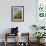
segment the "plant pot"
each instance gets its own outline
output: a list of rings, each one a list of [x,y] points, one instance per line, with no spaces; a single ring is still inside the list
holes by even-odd
[[[40,43],[40,39],[37,39],[37,43]]]
[[[37,42],[40,44],[44,42],[44,39],[37,39]]]

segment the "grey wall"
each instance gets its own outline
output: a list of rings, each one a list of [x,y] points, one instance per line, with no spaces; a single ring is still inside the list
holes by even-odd
[[[31,28],[32,23],[33,24],[36,24],[36,0],[0,0],[0,34],[2,34],[8,31],[9,33],[9,30],[6,30],[12,27],[17,27],[15,26],[19,27],[19,32],[26,32],[24,33],[29,32],[30,34],[30,38],[32,36],[32,32],[33,32]],[[11,6],[24,6],[24,22],[11,22]]]
[[[4,32],[4,30],[5,30],[9,28],[18,26],[19,27],[19,31],[22,32],[30,32],[33,31],[28,28],[33,24],[36,24],[36,0],[16,0],[18,1],[12,0],[0,0],[0,34]],[[11,6],[24,6],[24,22],[11,22]]]

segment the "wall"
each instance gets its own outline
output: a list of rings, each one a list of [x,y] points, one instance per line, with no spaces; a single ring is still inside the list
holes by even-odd
[[[0,34],[2,34],[10,30],[6,30],[12,27],[17,27],[15,26],[19,27],[19,32],[30,32],[30,36],[32,36],[32,32],[33,32],[31,28],[32,23],[33,24],[36,24],[36,0],[16,0],[18,1],[14,0],[0,0]],[[24,22],[11,22],[11,6],[24,6]]]

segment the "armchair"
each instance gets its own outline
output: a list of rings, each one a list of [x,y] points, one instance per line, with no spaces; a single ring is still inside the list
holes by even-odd
[[[17,36],[16,39],[17,37],[16,42],[17,40],[16,44],[17,42],[16,46],[18,46],[18,27],[14,28],[11,28],[11,33],[6,33],[5,36],[5,46],[7,46],[8,41],[7,43],[7,38],[14,37],[12,36]]]

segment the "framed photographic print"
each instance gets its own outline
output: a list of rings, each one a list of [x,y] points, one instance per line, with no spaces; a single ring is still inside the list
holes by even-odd
[[[24,21],[24,6],[11,6],[11,21],[14,22],[20,22]]]

